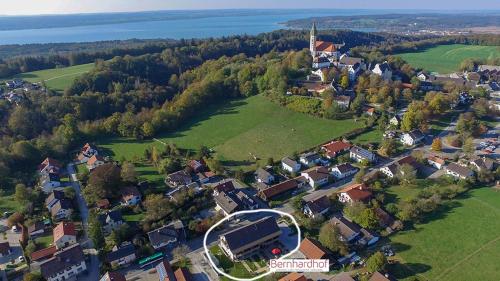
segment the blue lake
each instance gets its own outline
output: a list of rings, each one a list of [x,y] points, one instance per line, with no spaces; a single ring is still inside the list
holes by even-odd
[[[67,15],[63,16],[0,17],[0,29],[4,20],[4,27],[12,25],[18,29],[0,30],[0,45],[11,44],[82,42],[109,40],[170,38],[174,39],[187,38],[198,38],[217,37],[241,34],[255,35],[259,33],[272,31],[286,27],[280,23],[293,19],[338,15],[349,15],[382,13],[387,12],[382,10],[373,11],[361,10],[268,10],[261,11],[257,10],[234,11],[230,10],[210,11],[200,13],[199,17],[193,16],[193,11],[176,11],[174,17],[164,20],[146,21],[143,15],[139,18],[133,17],[141,13],[130,13],[130,22],[126,20],[127,14],[109,14],[114,16],[119,15],[118,23],[109,22],[103,23],[107,14],[79,15],[73,18]],[[95,19],[96,24],[89,25],[88,23]],[[36,27],[23,29],[23,26]],[[37,28],[37,21],[41,24]],[[47,25],[54,26],[47,29]],[[79,25],[80,19],[83,25]],[[182,13],[186,13],[184,18]]]

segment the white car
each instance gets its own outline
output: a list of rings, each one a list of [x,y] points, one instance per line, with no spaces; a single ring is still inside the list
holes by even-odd
[[[20,256],[17,258],[17,262],[20,263],[25,261],[25,260],[24,256]]]

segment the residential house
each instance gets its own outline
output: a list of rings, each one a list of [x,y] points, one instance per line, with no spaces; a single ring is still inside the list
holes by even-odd
[[[176,281],[192,281],[194,280],[190,272],[187,268],[181,267],[174,272],[174,274]]]
[[[301,242],[301,243],[299,247],[299,252],[303,254],[306,259],[327,259],[329,255],[329,251],[324,247],[317,241],[310,238],[304,238]]]
[[[491,159],[483,156],[484,157],[476,158],[470,161],[470,164],[473,168],[479,172],[484,171],[491,171],[495,168],[495,164],[494,160]]]
[[[32,263],[36,262],[40,262],[47,259],[51,258],[57,252],[57,248],[55,245],[33,252],[31,255],[31,259]]]
[[[279,279],[278,281],[308,281],[308,280],[303,274],[295,272],[292,272]]]
[[[356,280],[352,278],[348,272],[342,272],[338,274],[337,274],[331,279],[328,281],[356,281]]]
[[[124,205],[129,206],[133,206],[138,205],[141,201],[141,194],[138,189],[134,186],[126,186],[120,190],[121,196],[121,204]]]
[[[401,123],[401,119],[400,116],[396,115],[389,120],[390,125],[397,127],[399,127]]]
[[[347,187],[342,190],[339,194],[338,200],[342,203],[362,202],[366,202],[370,200],[372,197],[372,192],[363,184],[354,184],[352,185]]]
[[[359,240],[358,243],[361,245],[366,246],[368,247],[373,245],[378,242],[379,238],[379,236],[375,233],[366,229],[362,228],[360,231],[362,236]]]
[[[332,159],[339,155],[340,153],[348,151],[351,147],[351,144],[348,143],[343,141],[332,141],[320,147],[324,151],[325,151],[326,156],[328,159]]]
[[[363,111],[366,115],[370,116],[373,116],[375,113],[375,108],[370,106],[365,106],[363,107]]]
[[[190,160],[187,165],[190,169],[191,167],[192,172],[195,173],[203,172],[205,169],[205,164],[203,160]]]
[[[98,219],[101,225],[103,233],[107,235],[108,235],[114,230],[119,229],[122,224],[124,223],[121,212],[120,210],[114,210],[103,214],[99,214]]]
[[[282,159],[281,163],[282,165],[282,169],[290,173],[295,173],[299,172],[301,168],[301,164],[296,161],[291,159],[287,157],[286,157]]]
[[[71,201],[72,200],[66,199],[64,198],[57,201],[50,210],[50,212],[52,216],[55,220],[69,219],[73,212],[73,205]]]
[[[321,166],[317,166],[319,167],[314,167],[304,171],[300,175],[304,177],[311,187],[316,188],[324,185],[327,184],[330,178],[330,174],[328,168]]]
[[[392,278],[387,274],[383,274],[378,271],[374,272],[368,281],[396,281],[396,279]]]
[[[163,259],[155,268],[157,273],[158,273],[158,277],[160,281],[176,281],[176,278],[173,270],[168,260],[167,259]]]
[[[350,158],[355,161],[358,162],[366,161],[370,163],[373,163],[377,161],[377,157],[376,154],[365,149],[360,147],[355,146],[350,149]]]
[[[258,168],[255,173],[255,177],[256,181],[262,183],[270,185],[275,179],[273,175],[269,172],[266,170],[262,168]]]
[[[462,179],[464,180],[470,178],[474,176],[474,172],[468,168],[464,166],[462,166],[456,163],[449,163],[445,169],[446,170],[446,174],[458,179]]]
[[[321,157],[318,153],[314,152],[311,152],[300,155],[299,162],[306,166],[309,167],[313,166],[319,163],[321,159]]]
[[[381,228],[385,228],[385,230],[389,233],[391,233],[401,228],[402,226],[402,222],[394,219],[391,215],[381,208],[379,207],[373,209],[379,221],[379,225]]]
[[[0,245],[0,257],[5,257],[11,254],[12,252],[9,242],[1,242]]]
[[[34,223],[28,226],[28,234],[31,240],[32,239],[33,239],[44,234],[45,232],[45,223],[42,221],[35,221]]]
[[[43,173],[40,178],[39,184],[43,192],[48,193],[52,191],[52,190],[61,186],[61,184],[59,174],[53,173]]]
[[[333,176],[337,179],[343,179],[348,177],[357,173],[358,169],[350,164],[351,163],[342,163],[344,164],[337,165],[331,169]]]
[[[357,77],[363,72],[363,65],[359,63],[355,63],[357,64],[347,66],[347,70],[349,79],[351,83],[355,81],[356,81]]]
[[[171,247],[175,246],[178,242],[183,241],[186,237],[186,235],[183,223],[179,220],[172,222],[169,224],[149,232],[148,233],[148,237],[152,246],[156,250],[166,247]]]
[[[277,241],[282,232],[279,227],[274,217],[270,216],[266,217],[225,233],[219,236],[219,245],[229,258],[234,261],[251,255],[263,248]],[[250,233],[253,235],[248,235]]]
[[[81,163],[87,163],[90,158],[95,155],[98,155],[98,151],[96,147],[88,143],[86,143],[82,148],[79,153],[77,157],[78,161]]]
[[[111,266],[115,268],[116,267],[127,265],[131,263],[136,260],[136,251],[135,246],[131,243],[130,242],[118,247],[119,246],[114,246],[111,252],[106,255],[106,259],[105,259]]]
[[[103,275],[99,281],[126,281],[126,278],[121,273],[117,272],[107,272],[107,273]]]
[[[378,63],[376,64],[370,69],[372,73],[373,73],[379,76],[384,80],[391,80],[392,76],[392,71],[390,66],[388,62],[386,61],[383,63]]]
[[[331,64],[330,60],[328,58],[324,57],[315,57],[313,58],[312,67],[314,69],[329,68]]]
[[[86,164],[89,171],[91,171],[96,168],[105,164],[105,160],[102,156],[98,155],[93,155],[88,159],[87,164]]]
[[[331,204],[330,201],[327,196],[322,196],[315,199],[310,200],[305,202],[303,209],[304,214],[309,217],[312,218],[316,218],[320,216],[324,216],[330,209]]]
[[[301,188],[302,188],[306,181],[305,177],[300,176],[302,177],[298,177],[291,179],[282,182],[263,189],[259,191],[258,196],[264,200],[266,201],[270,200],[276,196],[283,194],[287,192]]]
[[[65,193],[63,191],[59,190],[53,190],[46,199],[45,201],[45,205],[50,212],[53,207],[59,200],[66,199],[65,197]]]
[[[235,190],[234,184],[232,180],[228,179],[218,183],[213,189],[214,190],[213,195],[216,196],[221,192],[225,191],[226,192],[230,192],[234,190]]]
[[[203,171],[205,172],[200,172],[196,174],[196,176],[198,180],[201,184],[205,184],[211,181],[216,175],[216,174],[210,171]]]
[[[419,130],[414,130],[407,133],[404,133],[401,137],[401,142],[406,145],[408,146],[412,146],[417,144],[421,142],[425,139],[425,135]]]
[[[192,182],[192,178],[190,174],[185,170],[181,170],[170,174],[166,176],[165,182],[166,184],[173,188],[181,186],[185,186],[191,184]]]
[[[429,156],[427,160],[429,165],[430,165],[436,168],[437,169],[441,169],[445,164],[445,160],[436,156]]]
[[[337,104],[340,108],[344,110],[348,109],[350,104],[351,98],[350,96],[340,95],[333,97],[333,102]]]
[[[258,203],[251,198],[242,191],[235,191],[227,192],[223,191],[217,194],[214,198],[216,205],[216,210],[222,210],[226,216],[234,212],[249,209],[254,209],[258,208]]]
[[[40,263],[40,270],[42,277],[49,281],[55,281],[70,280],[83,272],[87,269],[85,262],[84,252],[79,244],[76,244],[69,247],[63,249],[55,253],[52,258],[46,260]]]
[[[77,241],[77,235],[74,223],[70,222],[60,222],[53,230],[53,242],[57,249],[60,249],[76,243]]]
[[[57,160],[47,157],[38,167],[38,171],[40,174],[49,173],[59,173],[62,168],[62,166]]]
[[[390,164],[384,167],[380,168],[380,171],[385,175],[390,178],[394,178],[400,174],[404,174],[401,168],[403,165],[407,164],[411,166],[415,169],[415,174],[419,168],[419,166],[415,159],[411,156],[407,156]]]
[[[330,221],[331,224],[338,229],[340,236],[339,238],[343,241],[350,243],[357,239],[361,234],[361,227],[345,218],[344,216],[336,215]]]

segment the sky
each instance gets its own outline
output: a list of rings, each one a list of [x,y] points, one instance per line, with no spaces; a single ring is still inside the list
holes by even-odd
[[[269,9],[280,8],[289,8],[293,9],[308,8],[353,9],[424,9],[447,10],[500,10],[500,0],[420,0],[416,1],[404,0],[310,0],[196,0],[0,0],[1,7],[0,14],[7,15],[61,14],[76,13],[126,12],[138,11],[182,9],[229,9],[248,8],[252,9],[259,8]]]

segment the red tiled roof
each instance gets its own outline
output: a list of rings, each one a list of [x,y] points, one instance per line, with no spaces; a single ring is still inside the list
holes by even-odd
[[[435,156],[431,156],[427,159],[434,162],[443,165],[445,164],[445,160]]]
[[[320,41],[316,41],[316,51],[321,52],[335,52],[336,50],[336,48],[333,42]]]
[[[56,246],[52,246],[33,252],[31,255],[31,260],[33,261],[37,261],[43,259],[52,257],[53,255],[57,250]]]
[[[53,233],[54,242],[59,240],[59,239],[65,235],[69,235],[76,236],[76,234],[75,225],[71,222],[61,222],[54,228]]]
[[[233,182],[230,180],[220,183],[214,187],[214,190],[218,192],[227,191],[225,192],[231,191],[235,189]]]
[[[322,148],[326,151],[328,155],[334,156],[335,154],[348,149],[351,147],[351,144],[341,141],[335,141],[331,142],[322,146]]]
[[[104,158],[102,156],[98,155],[94,155],[88,160],[87,164],[89,165],[93,165],[96,161],[104,161]]]
[[[349,197],[354,201],[366,201],[370,198],[372,197],[372,192],[367,190],[357,189],[352,189],[346,192]]]
[[[175,277],[177,281],[189,281],[193,280],[191,274],[188,269],[184,268],[178,268],[174,273]]]
[[[323,259],[327,254],[326,250],[324,250],[323,246],[318,242],[314,240],[308,239],[310,238],[305,238],[301,243],[299,247],[299,251],[308,259]]]
[[[298,178],[291,179],[277,184],[267,188],[259,192],[259,195],[262,199],[267,200],[275,196],[280,194],[298,187],[300,178],[304,178],[302,177],[296,177]]]
[[[281,281],[307,281],[307,279],[303,274],[295,272],[293,272],[285,276],[278,280]]]

